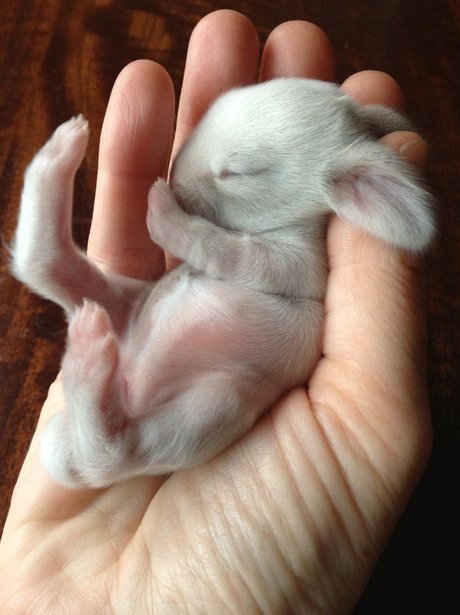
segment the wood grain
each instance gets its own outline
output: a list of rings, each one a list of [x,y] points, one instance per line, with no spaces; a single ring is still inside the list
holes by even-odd
[[[340,81],[354,71],[369,68],[388,71],[398,80],[405,92],[408,111],[432,146],[427,177],[439,200],[440,237],[428,261],[429,378],[435,436],[433,458],[393,538],[380,561],[356,612],[366,614],[457,613],[459,601],[458,581],[460,537],[460,211],[459,199],[460,143],[460,4],[454,0],[355,0],[278,0],[234,0],[230,5],[250,17],[258,27],[262,42],[275,25],[289,19],[308,19],[325,28],[337,52],[337,77]],[[123,66],[137,58],[152,58],[163,64],[172,75],[177,93],[180,89],[188,39],[196,22],[211,10],[230,6],[228,2],[152,0],[102,0],[73,2],[69,0],[3,0],[0,4],[0,234],[7,245],[15,224],[23,171],[28,161],[57,124],[77,112],[83,112],[93,127],[88,154],[77,180],[74,231],[79,244],[85,246],[94,191],[99,131],[112,83]],[[8,251],[2,248],[0,270],[0,517],[4,521],[11,493],[49,385],[58,370],[66,325],[58,308],[31,295],[8,275]]]

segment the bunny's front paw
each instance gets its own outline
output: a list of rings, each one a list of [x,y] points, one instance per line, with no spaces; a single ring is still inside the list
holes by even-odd
[[[155,243],[167,251],[174,253],[177,242],[180,237],[181,229],[183,225],[185,214],[177,202],[173,192],[164,179],[158,179],[152,187],[149,194],[148,201],[147,226],[150,236]]]

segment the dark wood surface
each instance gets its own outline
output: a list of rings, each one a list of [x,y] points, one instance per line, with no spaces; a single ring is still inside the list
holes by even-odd
[[[131,60],[145,57],[157,60],[168,69],[179,92],[188,39],[196,22],[209,11],[230,6],[248,15],[258,27],[262,42],[273,26],[288,19],[307,19],[321,26],[329,34],[337,54],[337,80],[341,80],[353,72],[367,68],[386,70],[397,79],[405,91],[408,112],[431,144],[431,156],[426,175],[439,201],[440,235],[428,262],[429,378],[435,437],[431,462],[378,566],[355,613],[373,614],[452,614],[460,612],[460,270],[460,185],[460,2],[444,0],[255,0],[225,2],[201,0],[103,0],[74,2],[70,0],[0,0],[0,234],[4,243],[12,239],[24,167],[55,126],[76,112],[83,112],[92,126],[89,153],[77,181],[75,223],[76,240],[84,246],[90,219],[95,180],[99,131],[112,83],[120,69]],[[8,253],[2,247],[0,279],[0,523],[6,516],[10,496],[48,387],[58,370],[65,328],[60,309],[31,295],[8,275]]]

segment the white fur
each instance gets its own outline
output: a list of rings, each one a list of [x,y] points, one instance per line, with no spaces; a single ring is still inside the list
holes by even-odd
[[[280,79],[231,91],[215,102],[174,161],[169,185],[159,179],[150,192],[147,225],[153,241],[185,262],[152,285],[100,272],[75,246],[71,237],[72,180],[86,150],[88,127],[81,115],[60,126],[34,159],[26,173],[18,225],[13,246],[12,273],[38,293],[62,305],[69,318],[68,347],[62,363],[67,407],[51,420],[42,442],[43,462],[50,475],[66,485],[99,487],[136,475],[157,474],[196,464],[217,454],[249,429],[259,415],[291,388],[305,384],[319,357],[326,280],[325,229],[330,212],[348,219],[394,245],[414,251],[425,249],[435,232],[430,198],[411,169],[374,140],[386,131],[410,128],[405,119],[384,107],[358,107],[335,86],[305,79]]]

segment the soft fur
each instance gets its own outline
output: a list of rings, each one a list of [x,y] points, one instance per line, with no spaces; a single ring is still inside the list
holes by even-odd
[[[36,292],[62,305],[69,319],[68,343],[62,366],[67,407],[49,421],[42,443],[43,464],[51,476],[65,485],[99,487],[137,475],[153,475],[191,466],[214,456],[247,431],[262,412],[271,407],[284,392],[306,383],[319,358],[327,268],[325,240],[327,217],[333,212],[386,241],[411,252],[425,249],[435,231],[430,198],[412,169],[375,140],[392,130],[411,129],[407,121],[397,113],[379,106],[359,107],[335,85],[304,79],[280,79],[227,92],[213,104],[173,163],[169,185],[159,178],[149,194],[147,224],[152,240],[184,262],[153,284],[100,272],[74,244],[71,235],[72,190],[75,173],[85,153],[88,134],[87,122],[80,116],[62,124],[36,156],[26,172],[18,225],[13,246],[12,272]]]

